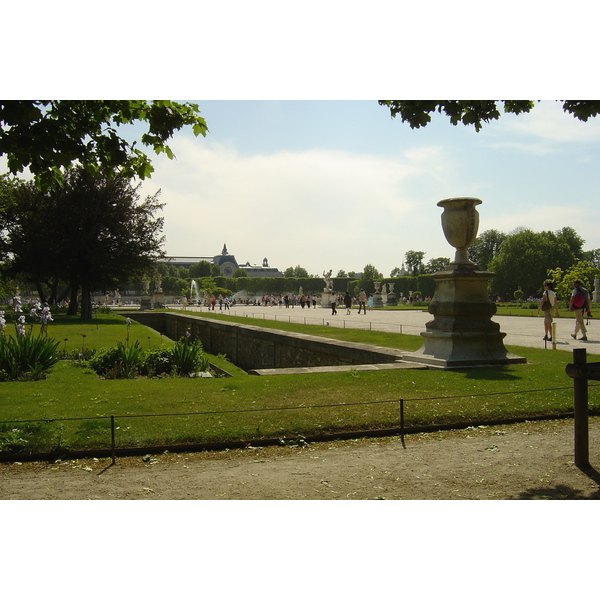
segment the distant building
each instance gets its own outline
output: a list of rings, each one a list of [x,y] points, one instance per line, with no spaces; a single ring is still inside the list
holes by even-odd
[[[227,250],[226,244],[224,244],[221,254],[210,257],[168,257],[163,260],[172,266],[182,266],[188,268],[192,265],[202,261],[205,261],[211,264],[215,264],[219,266],[224,277],[233,277],[236,269],[240,268],[244,269],[249,277],[283,277],[283,273],[277,269],[269,266],[267,257],[263,259],[262,265],[251,265],[249,261],[242,265],[238,263],[234,255],[230,255]]]

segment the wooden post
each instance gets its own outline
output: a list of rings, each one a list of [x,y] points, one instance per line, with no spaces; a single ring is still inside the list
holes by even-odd
[[[115,419],[113,415],[110,416],[111,439],[111,456],[112,462],[110,463],[114,466],[116,461],[115,448]]]
[[[402,445],[405,449],[406,448],[405,441],[405,429],[404,406],[404,399],[401,398],[399,401],[400,405],[399,407],[400,409],[400,433]]]
[[[589,442],[588,419],[588,381],[587,377],[574,377],[574,451],[575,465],[580,468],[589,467]],[[573,361],[574,365],[583,366],[586,364],[586,348],[575,348],[573,351]]]

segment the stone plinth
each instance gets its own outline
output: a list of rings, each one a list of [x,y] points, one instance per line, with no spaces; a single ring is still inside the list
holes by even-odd
[[[373,307],[382,308],[384,304],[381,288],[381,282],[377,281],[374,282],[375,290],[373,297]]]
[[[325,288],[321,296],[320,302],[320,306],[323,308],[331,308],[331,304],[332,300],[335,295],[335,294],[326,288]]]
[[[490,319],[496,312],[496,305],[489,300],[487,292],[488,283],[494,274],[486,271],[477,271],[472,267],[452,263],[447,267],[451,270],[436,273],[431,276],[435,281],[436,287],[434,296],[429,306],[429,311],[435,318],[426,324],[426,331],[421,334],[424,339],[423,345],[417,352],[405,355],[407,360],[424,363],[443,368],[524,363],[526,359],[509,353],[504,346],[503,340],[506,334],[501,332],[499,325]]]
[[[151,310],[152,308],[152,297],[153,296],[148,293],[143,293],[141,297],[140,306],[140,310]]]
[[[159,308],[164,307],[165,303],[165,296],[163,292],[157,292],[155,291],[153,295],[152,304],[153,308]]]

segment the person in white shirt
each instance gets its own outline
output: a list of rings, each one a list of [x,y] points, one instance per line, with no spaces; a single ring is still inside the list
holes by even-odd
[[[544,314],[544,326],[545,334],[543,340],[548,341],[552,341],[552,325],[553,319],[552,312],[554,311],[556,317],[559,317],[558,300],[556,294],[552,289],[552,282],[548,281],[544,283],[544,292],[538,308],[538,315],[541,309]]]

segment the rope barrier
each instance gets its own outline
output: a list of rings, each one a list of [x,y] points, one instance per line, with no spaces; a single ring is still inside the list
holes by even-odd
[[[328,404],[300,405],[284,407],[272,407],[214,411],[204,411],[177,413],[132,414],[78,417],[61,417],[39,419],[17,420],[0,421],[0,425],[7,424],[38,422],[49,423],[59,421],[94,420],[101,419],[108,419],[112,416],[116,419],[127,418],[168,417],[231,414],[280,411],[357,406],[366,406],[380,404],[398,403],[399,399],[382,400],[359,402]],[[435,396],[415,398],[403,398],[403,402],[442,400],[453,400],[463,398],[473,398],[495,396],[506,396],[529,393],[571,390],[573,386],[562,386],[548,388],[515,390],[508,392],[491,392],[475,394],[466,394],[447,396]],[[600,383],[591,385],[588,387],[600,387]]]

